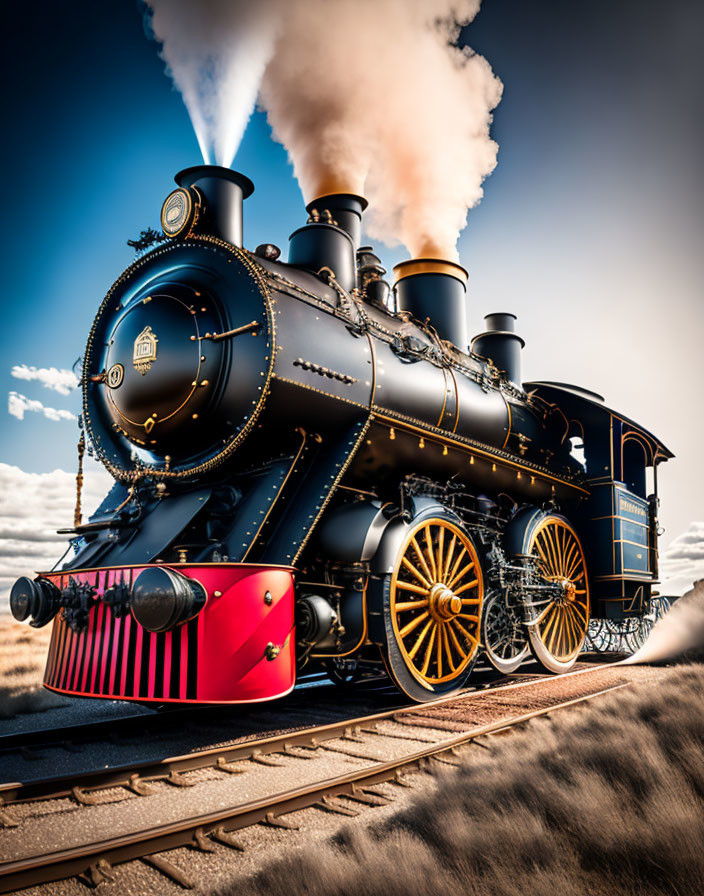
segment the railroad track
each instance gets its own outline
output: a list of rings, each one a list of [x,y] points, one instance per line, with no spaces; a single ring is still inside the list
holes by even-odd
[[[83,748],[103,742],[113,744],[139,736],[143,737],[146,730],[151,735],[168,737],[170,732],[183,731],[186,727],[207,729],[217,726],[236,735],[245,733],[249,729],[267,729],[272,727],[274,721],[310,712],[310,689],[316,689],[316,704],[324,714],[327,707],[339,706],[339,690],[326,679],[305,682],[305,692],[297,690],[277,704],[252,706],[245,721],[237,711],[241,707],[216,707],[208,705],[166,706],[160,711],[145,711],[105,718],[45,727],[0,735],[0,764],[6,763],[12,758],[19,758],[37,765],[46,752],[58,749],[77,754]],[[363,682],[350,697],[350,702],[356,704],[382,694],[397,695],[387,683],[382,687],[379,679]]]
[[[93,883],[114,875],[113,866],[141,857],[182,886],[191,885],[179,868],[156,854],[187,845],[208,851],[218,842],[236,849],[242,848],[232,832],[260,822],[288,828],[287,815],[309,806],[343,815],[356,814],[349,803],[377,805],[387,802],[373,787],[384,782],[404,783],[403,776],[434,760],[447,761],[447,755],[482,738],[504,732],[532,719],[587,702],[630,684],[623,672],[608,666],[597,666],[560,676],[534,679],[420,705],[397,708],[306,729],[145,763],[96,771],[72,778],[55,778],[3,787],[5,833],[0,835],[0,893],[83,874]],[[54,800],[65,804],[69,796],[73,814],[90,813],[91,836],[76,836],[69,846],[48,842],[41,835],[42,853],[28,848],[22,831],[47,819],[15,817],[12,806],[30,808],[33,800]],[[145,814],[161,823],[129,825],[131,799],[154,811]],[[111,818],[122,806],[121,820]],[[68,842],[65,830],[60,844]]]
[[[395,711],[417,709],[417,704],[400,702],[398,691],[374,679],[354,688],[341,703],[338,689],[326,682],[322,685],[333,693],[332,707],[317,692],[315,709],[300,706],[302,700],[308,702],[309,698],[297,692],[269,709],[252,708],[244,727],[241,720],[217,718],[218,710],[208,706],[175,708],[163,714],[145,713],[0,737],[0,761],[15,754],[35,766],[45,759],[45,765],[52,763],[42,752],[58,749],[80,754],[81,746],[94,745],[103,741],[113,749],[121,740],[148,733],[168,740],[169,733],[185,725],[191,725],[217,742],[219,734],[238,743],[213,749],[195,748],[182,755],[149,763],[144,761],[110,762],[109,767],[101,760],[100,767],[81,771],[78,785],[75,774],[31,775],[29,780],[0,781],[0,808],[19,802],[54,799],[71,796],[80,802],[91,803],[90,792],[120,786],[139,792],[145,780],[167,780],[181,772],[212,766],[213,756],[223,762],[249,758],[258,751],[276,752],[278,743],[297,741],[309,746],[313,735],[334,737],[359,721],[358,717],[349,713],[365,712],[364,718],[382,718]],[[472,689],[464,692],[464,697],[520,683],[551,678],[542,673],[521,673],[506,677],[487,669],[483,679],[475,680]],[[433,702],[434,706],[456,700],[457,696]],[[267,731],[282,728],[282,733],[268,737]],[[335,716],[335,721],[324,723],[330,714]]]

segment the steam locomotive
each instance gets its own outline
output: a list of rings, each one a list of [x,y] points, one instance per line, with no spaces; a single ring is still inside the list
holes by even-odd
[[[530,654],[552,673],[569,670],[578,658],[591,617],[616,620],[647,615],[658,573],[656,471],[672,455],[659,439],[582,387],[554,382],[521,382],[522,343],[512,313],[488,314],[485,331],[468,341],[465,302],[466,271],[456,263],[429,257],[398,263],[393,290],[372,247],[359,247],[365,199],[352,193],[320,196],[307,206],[308,221],[291,235],[287,264],[274,244],[242,248],[242,208],[254,185],[241,174],[216,166],[198,166],[181,171],[161,210],[162,240],[133,263],[111,287],[94,320],[84,355],[82,420],[87,444],[116,482],[91,519],[70,529],[70,551],[54,570],[17,580],[9,597],[14,617],[39,627],[54,620],[44,684],[61,693],[151,702],[246,703],[289,693],[302,670],[324,669],[338,682],[365,668],[384,670],[401,691],[420,703],[463,687],[482,648],[495,668],[510,673]]]

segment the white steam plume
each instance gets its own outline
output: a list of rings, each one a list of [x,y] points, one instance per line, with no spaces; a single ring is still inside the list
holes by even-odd
[[[162,43],[162,56],[167,64],[167,69],[181,93],[191,118],[205,163],[212,161],[227,168],[231,165],[256,101],[262,74],[273,49],[278,21],[274,2],[248,2],[237,0],[147,0],[153,12],[151,26],[155,36]]]
[[[695,583],[694,588],[675,602],[671,610],[655,624],[648,638],[641,648],[632,656],[625,660],[623,664],[643,664],[671,662],[679,660],[704,662],[704,580]]]
[[[306,201],[331,192],[363,193],[370,201],[366,230],[389,245],[403,242],[413,255],[457,259],[456,244],[470,208],[482,198],[482,181],[495,167],[498,147],[489,135],[492,111],[501,99],[502,85],[484,58],[455,44],[461,27],[476,17],[481,0],[261,0],[255,4],[234,0],[147,0],[153,10],[152,28],[162,44],[162,53],[189,110],[206,162],[212,148],[218,164],[230,165],[261,86],[260,97],[276,138],[287,147]]]
[[[275,135],[288,149],[306,201],[333,191],[363,193],[371,201],[365,224],[368,233],[390,245],[402,241],[413,256],[457,258],[456,243],[469,209],[482,198],[482,181],[495,167],[498,147],[489,136],[491,112],[501,99],[502,85],[484,58],[454,45],[461,26],[470,22],[479,11],[480,0],[301,0],[282,6],[284,25],[274,54],[265,72],[260,95]]]

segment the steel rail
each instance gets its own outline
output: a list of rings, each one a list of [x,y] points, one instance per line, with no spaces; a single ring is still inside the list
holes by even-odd
[[[160,712],[152,708],[145,712],[128,714],[64,725],[0,734],[0,755],[14,751],[25,749],[50,748],[69,742],[73,744],[106,736],[112,737],[116,734],[129,733],[131,728],[141,729],[145,722],[156,729],[180,719],[197,719],[201,715],[207,715],[218,708],[218,704],[194,704],[182,705],[174,703],[173,705],[165,704]],[[319,689],[331,689],[335,686],[326,679],[310,676],[301,679],[292,693],[293,698],[299,697],[304,690]]]
[[[254,737],[245,741],[147,762],[141,761],[92,770],[71,775],[53,776],[26,782],[12,782],[0,783],[0,806],[5,808],[18,803],[73,797],[78,802],[88,805],[92,803],[89,792],[118,787],[124,787],[138,793],[142,784],[177,778],[180,773],[201,769],[226,766],[239,761],[244,761],[278,753],[284,753],[295,747],[315,747],[322,741],[353,735],[359,727],[372,725],[399,715],[419,714],[450,703],[465,704],[475,699],[484,702],[488,695],[494,695],[526,687],[539,688],[582,675],[595,673],[610,668],[611,663],[592,667],[561,675],[558,679],[551,675],[441,698],[422,704],[415,703],[357,717],[343,719],[320,725],[263,737]]]
[[[391,761],[375,763],[349,773],[226,808],[104,840],[17,860],[0,862],[0,894],[85,873],[100,861],[102,867],[111,866],[183,846],[196,844],[205,836],[233,831],[313,806],[325,798],[354,794],[357,789],[389,781],[399,775],[403,769],[417,768],[438,755],[465,745],[482,736],[492,735],[554,712],[581,704],[629,686],[631,683],[621,683],[596,692],[496,722],[472,728],[467,731]]]
[[[154,712],[135,713],[127,715],[53,727],[49,727],[5,734],[0,734],[0,755],[23,750],[54,747],[66,742],[74,743],[88,741],[105,736],[113,736],[117,733],[128,733],[132,728],[139,729],[147,722],[155,727],[177,718],[188,716],[197,713],[199,707],[188,709],[173,709],[163,714]]]

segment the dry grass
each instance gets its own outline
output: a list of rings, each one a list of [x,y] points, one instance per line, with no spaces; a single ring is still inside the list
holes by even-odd
[[[35,629],[8,619],[0,619],[0,719],[10,719],[21,713],[32,713],[63,705],[68,702],[65,698],[48,691],[41,686],[51,630],[50,625],[40,629]]]
[[[315,896],[423,896],[440,892],[446,896],[556,896],[691,896],[704,890],[704,669],[690,665],[667,671],[658,687],[623,691],[590,707],[548,720],[537,720],[509,739],[487,740],[488,751],[474,746],[460,769],[438,776],[435,791],[383,824],[370,829],[347,828],[334,844],[327,844],[269,866],[251,881],[236,881],[215,891],[221,896],[287,896],[299,892]]]

